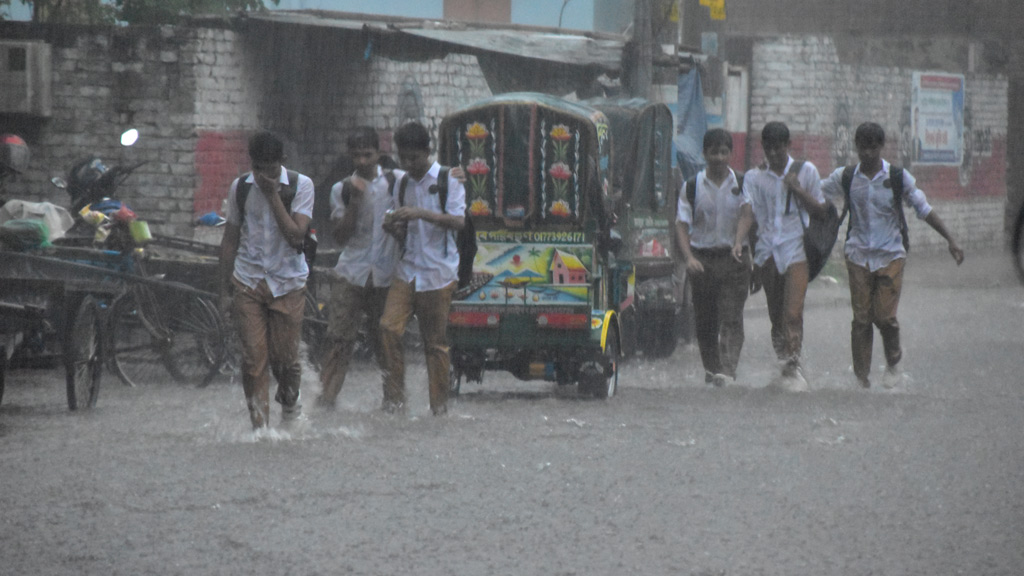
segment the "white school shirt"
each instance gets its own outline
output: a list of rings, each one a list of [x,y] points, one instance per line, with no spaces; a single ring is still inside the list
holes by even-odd
[[[393,236],[383,230],[382,225],[385,212],[395,207],[388,180],[383,169],[378,164],[376,176],[367,188],[360,212],[357,217],[355,230],[343,246],[334,270],[339,277],[356,286],[365,286],[368,279],[372,279],[372,286],[385,287],[390,285],[397,257],[397,243]],[[338,182],[332,187],[330,195],[331,218],[334,224],[343,218],[348,208],[342,199],[343,182]],[[404,172],[394,171],[396,182],[400,180]]]
[[[809,224],[809,215],[801,208],[799,198],[794,194],[791,200],[790,214],[786,214],[787,189],[782,180],[789,171],[794,161],[790,156],[782,177],[766,167],[750,169],[745,175],[744,189],[749,195],[753,212],[758,226],[758,241],[754,251],[754,263],[760,266],[773,256],[778,273],[784,273],[792,264],[807,261],[803,245],[803,228]],[[797,176],[802,188],[820,203],[826,202],[821,190],[820,177],[817,168],[810,162],[805,162]]]
[[[455,231],[418,219],[409,222],[404,252],[396,269],[395,276],[402,281],[414,283],[416,292],[438,290],[458,280],[459,255],[455,241]],[[424,208],[438,213],[442,212],[438,192],[430,193],[430,187],[436,184],[441,166],[435,161],[422,180],[416,181],[410,175],[404,197],[404,205]],[[461,182],[449,175],[446,214],[457,216],[465,216],[465,191]],[[400,181],[395,190],[396,205],[401,186]]]
[[[677,206],[677,221],[688,224],[691,247],[699,249],[733,247],[741,206],[751,203],[747,191],[738,189],[738,182],[731,167],[727,178],[722,182],[721,186],[717,186],[707,178],[705,169],[696,176],[695,207],[691,207],[686,195],[685,181],[680,191]]]
[[[873,271],[883,268],[896,259],[907,257],[900,230],[900,219],[894,204],[893,193],[889,179],[890,163],[882,159],[882,168],[877,174],[870,176],[860,172],[860,163],[855,167],[850,189],[850,227],[844,250],[846,256],[853,263]],[[903,200],[906,206],[913,208],[918,219],[925,219],[932,210],[922,190],[916,188],[916,179],[904,168],[903,173]],[[838,201],[843,198],[842,175],[844,168],[840,166],[821,183],[823,192]]]
[[[273,296],[278,297],[304,287],[309,271],[304,255],[288,243],[278,226],[267,200],[250,172],[246,181],[251,184],[245,203],[245,217],[243,222],[237,206],[236,195],[239,178],[234,180],[229,190],[226,212],[227,221],[232,224],[241,225],[239,246],[234,265],[234,277],[250,288],[255,288],[261,280],[265,280]],[[291,214],[303,214],[311,218],[314,200],[314,186],[311,179],[298,173],[295,197],[291,205]],[[281,185],[288,185],[288,170],[282,166],[280,178]]]

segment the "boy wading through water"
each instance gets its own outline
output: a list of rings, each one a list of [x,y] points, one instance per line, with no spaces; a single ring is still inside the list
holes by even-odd
[[[288,425],[301,419],[299,345],[305,298],[305,286],[309,270],[301,249],[312,214],[315,187],[308,177],[285,169],[282,163],[285,159],[282,141],[269,132],[260,132],[249,140],[249,150],[252,172],[234,180],[229,189],[226,213],[227,221],[221,246],[221,310],[231,309],[242,345],[242,383],[253,429],[269,426],[269,370],[278,382],[275,400],[282,405],[282,424]],[[243,206],[239,207],[239,189],[246,190]]]
[[[736,379],[736,371],[744,339],[743,310],[750,286],[751,256],[746,238],[736,236],[741,215],[751,216],[750,197],[743,191],[739,180],[728,164],[732,151],[732,136],[723,129],[711,129],[704,135],[703,152],[708,167],[683,185],[677,205],[676,235],[691,281],[696,334],[703,364],[706,383],[721,386]]]
[[[410,122],[399,128],[394,137],[401,166],[409,173],[396,185],[396,209],[385,222],[385,229],[397,237],[400,255],[380,323],[384,380],[384,408],[387,412],[404,410],[406,401],[404,380],[405,372],[402,338],[411,315],[416,313],[424,346],[429,382],[429,404],[434,416],[447,413],[450,362],[446,331],[452,296],[457,288],[459,257],[454,234],[465,225],[465,189],[452,173],[448,175],[446,207],[441,206],[437,180],[441,173],[441,165],[430,160],[430,135],[420,123]]]
[[[809,269],[803,243],[804,229],[809,223],[810,214],[824,218],[827,212],[818,171],[811,162],[797,162],[789,155],[790,132],[782,122],[768,122],[762,130],[762,145],[767,164],[750,170],[744,176],[744,190],[750,197],[753,218],[757,223],[758,239],[754,252],[754,263],[765,293],[771,326],[771,342],[782,367],[781,376],[772,383],[789,391],[805,391],[808,387],[801,365],[804,302],[809,279]],[[749,216],[743,216],[739,226],[738,237],[746,236],[752,223]]]
[[[860,162],[856,166],[836,169],[822,184],[823,191],[831,197],[843,198],[850,217],[844,251],[846,258],[853,316],[851,331],[851,345],[854,374],[862,387],[869,388],[873,340],[873,326],[877,327],[882,338],[886,364],[883,387],[894,388],[902,379],[899,363],[902,357],[899,325],[896,316],[901,294],[903,274],[907,253],[906,223],[902,205],[913,208],[917,217],[923,220],[947,241],[950,254],[958,266],[964,261],[964,253],[939,216],[928,203],[924,193],[916,187],[916,179],[906,170],[892,167],[880,154],[886,143],[884,130],[875,122],[860,124],[855,133],[855,145]]]

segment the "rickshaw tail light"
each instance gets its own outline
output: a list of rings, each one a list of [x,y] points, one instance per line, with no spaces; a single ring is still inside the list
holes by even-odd
[[[496,313],[486,312],[458,311],[454,311],[449,314],[449,324],[453,326],[466,327],[486,328],[497,327],[500,322],[500,315]]]
[[[586,314],[560,313],[544,313],[537,316],[537,324],[539,328],[556,329],[582,329],[591,327],[590,316]]]

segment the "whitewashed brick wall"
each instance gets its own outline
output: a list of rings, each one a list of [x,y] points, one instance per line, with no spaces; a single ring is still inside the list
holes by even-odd
[[[794,155],[812,159],[823,174],[846,162],[857,162],[852,142],[853,131],[860,123],[871,120],[882,125],[887,135],[886,158],[901,165],[901,133],[907,133],[913,70],[876,62],[871,65],[841,62],[834,39],[826,36],[783,36],[755,41],[751,69],[751,141],[758,150],[760,131],[767,121],[784,121],[790,128],[794,143]],[[922,184],[921,188],[934,193],[928,198],[964,247],[997,246],[1002,244],[1006,162],[1004,155],[1008,118],[1008,79],[1002,75],[966,74],[965,102],[970,114],[971,128],[977,132],[975,161],[957,174],[957,168],[909,167]],[[945,241],[910,213],[911,242],[914,250],[944,249]],[[846,138],[838,138],[840,124],[846,126]]]

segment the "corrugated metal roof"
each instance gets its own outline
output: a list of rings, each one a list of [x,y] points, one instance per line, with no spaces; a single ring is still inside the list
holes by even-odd
[[[366,29],[382,34],[406,34],[436,42],[455,46],[468,53],[487,52],[523,57],[570,65],[594,66],[611,71],[620,70],[622,51],[626,41],[624,36],[523,26],[474,24],[313,10],[287,11],[276,10],[259,13],[248,13],[247,18],[278,23],[339,28],[353,31]]]

